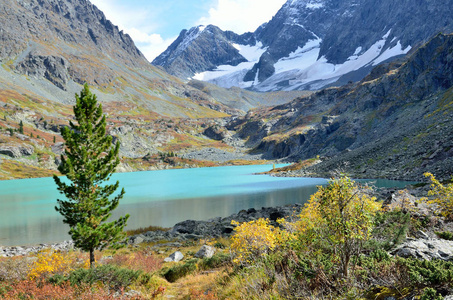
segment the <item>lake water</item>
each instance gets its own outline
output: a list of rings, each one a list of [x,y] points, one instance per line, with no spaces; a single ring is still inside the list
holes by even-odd
[[[204,220],[215,217],[225,217],[242,209],[267,207],[298,203],[304,203],[316,190],[317,185],[327,184],[327,180],[318,178],[284,178],[252,174],[270,170],[273,165],[256,165],[252,166],[243,166],[153,171],[115,174],[111,180],[120,180],[120,186],[125,188],[126,193],[113,215],[115,217],[130,213],[127,230],[151,225],[171,227],[178,222],[189,219]],[[61,197],[52,178],[39,178],[7,181],[0,181],[0,245],[25,245],[63,241],[69,239],[68,226],[62,223],[62,218],[55,210],[56,200]],[[405,186],[403,182],[379,180],[376,186]]]

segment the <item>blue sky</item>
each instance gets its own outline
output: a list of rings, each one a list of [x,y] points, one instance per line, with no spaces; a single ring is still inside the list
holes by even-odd
[[[166,49],[178,35],[182,29],[188,29],[194,26],[213,24],[224,30],[232,30],[239,34],[249,31],[253,31],[260,25],[270,19],[287,0],[89,0],[104,12],[107,18],[133,38],[137,46],[150,61]]]

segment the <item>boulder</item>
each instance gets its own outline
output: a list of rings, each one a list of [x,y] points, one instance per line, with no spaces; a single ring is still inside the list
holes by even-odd
[[[453,241],[451,241],[440,239],[418,239],[414,240],[410,240],[404,243],[391,252],[391,254],[406,258],[412,257],[413,258],[429,260],[434,259],[439,259],[447,261],[453,259]]]
[[[184,257],[184,256],[180,251],[176,251],[168,257],[164,259],[164,262],[177,262],[181,261]]]
[[[128,244],[135,244],[133,245],[139,244],[143,242],[144,242],[144,238],[142,236],[138,235],[139,236],[134,236],[129,239]]]
[[[218,140],[219,141],[224,139],[227,135],[227,133],[225,129],[219,126],[211,126],[204,130],[204,135],[214,140]]]
[[[64,153],[64,143],[62,142],[58,142],[51,146],[51,148],[52,152],[58,155],[60,155]]]
[[[33,146],[29,145],[23,145],[21,146],[0,146],[0,154],[6,155],[9,156],[13,158],[17,158],[23,156],[29,156],[33,154],[34,150]]]
[[[203,245],[200,249],[195,255],[195,257],[200,258],[210,258],[214,255],[215,251],[215,248],[211,246],[205,245]]]

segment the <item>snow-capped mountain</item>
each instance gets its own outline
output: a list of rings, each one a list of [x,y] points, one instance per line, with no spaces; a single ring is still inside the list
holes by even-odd
[[[170,73],[185,79],[192,78],[211,82],[223,87],[237,86],[258,91],[317,89],[330,85],[341,85],[351,81],[361,80],[376,65],[406,54],[412,49],[419,46],[436,33],[453,31],[453,20],[450,13],[453,9],[453,0],[430,1],[426,0],[413,1],[405,0],[288,0],[272,19],[258,28],[255,32],[238,35],[230,31],[225,32],[214,26],[196,27],[189,30],[183,30],[178,38],[167,50],[154,60],[153,64],[162,66]]]

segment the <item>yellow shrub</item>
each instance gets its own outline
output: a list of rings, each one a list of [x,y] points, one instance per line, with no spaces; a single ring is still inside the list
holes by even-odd
[[[260,219],[241,224],[235,221],[231,221],[233,225],[239,225],[235,228],[235,232],[232,237],[232,241],[231,250],[234,256],[233,262],[237,264],[249,264],[253,262],[255,258],[266,255],[270,251],[274,250],[277,245],[278,247],[280,236],[280,231],[276,228],[269,224],[269,219]]]
[[[376,199],[370,195],[372,191],[367,187],[358,185],[348,177],[343,176],[339,178],[331,180],[327,186],[323,187],[318,187],[318,191],[312,195],[309,201],[305,205],[299,216],[296,226],[298,229],[298,240],[302,248],[310,249],[312,251],[319,251],[321,245],[326,245],[339,260],[341,267],[341,272],[346,278],[348,275],[348,268],[350,260],[353,256],[359,255],[364,241],[369,239],[372,231],[374,214],[379,210],[381,204],[375,201]]]
[[[427,203],[433,203],[438,204],[441,210],[441,215],[450,220],[453,220],[453,183],[451,183],[444,185],[439,182],[432,173],[427,172],[423,175],[431,180],[431,189],[428,193],[429,196],[436,196]]]
[[[57,274],[66,275],[72,270],[72,266],[75,262],[67,256],[60,252],[50,251],[46,251],[41,252],[37,255],[37,259],[34,263],[31,270],[28,275],[29,279],[34,280],[51,276]]]

